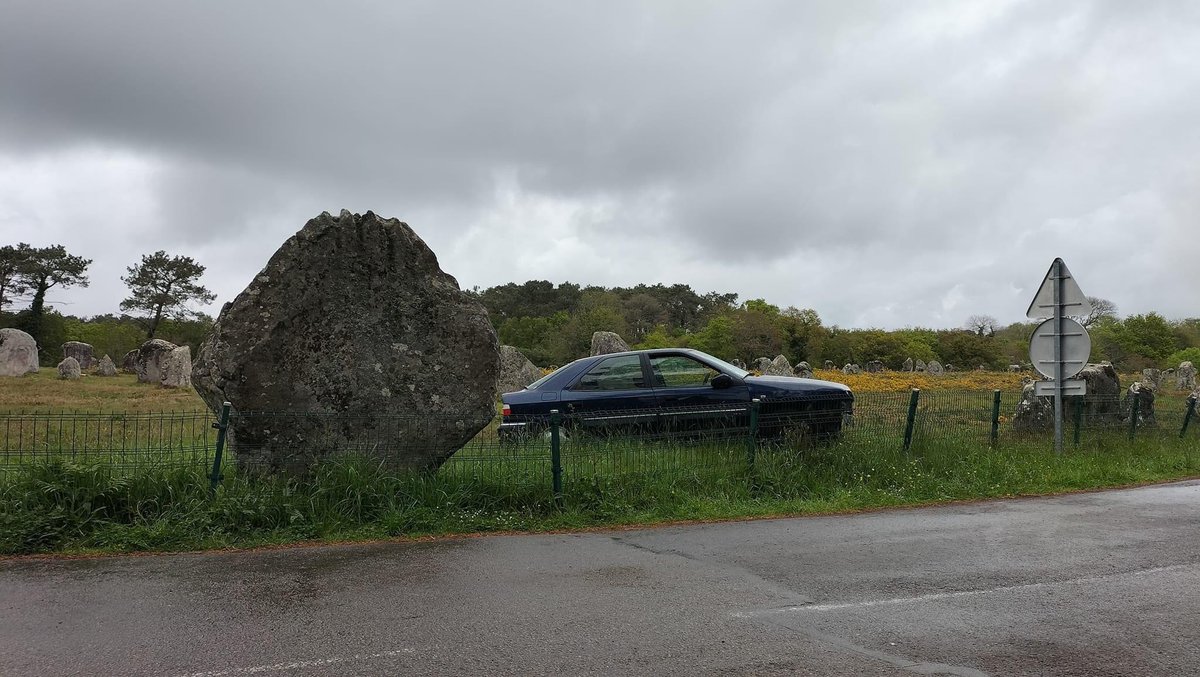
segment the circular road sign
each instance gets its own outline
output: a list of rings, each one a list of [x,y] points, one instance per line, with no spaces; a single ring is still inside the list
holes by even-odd
[[[1062,355],[1063,365],[1062,378],[1065,380],[1078,374],[1087,363],[1091,348],[1091,340],[1085,328],[1075,320],[1068,318],[1062,318]],[[1034,368],[1044,376],[1051,379],[1055,378],[1054,348],[1055,344],[1055,319],[1050,319],[1041,323],[1035,330],[1030,341],[1029,356]]]

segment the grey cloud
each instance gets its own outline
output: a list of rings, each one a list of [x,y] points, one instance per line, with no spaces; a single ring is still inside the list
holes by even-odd
[[[174,247],[223,253],[213,268],[231,289],[254,273],[249,253],[267,252],[321,209],[371,209],[408,220],[441,252],[454,251],[467,285],[570,273],[578,267],[523,255],[522,248],[591,252],[588,270],[611,284],[661,279],[817,307],[844,324],[958,323],[938,304],[959,274],[974,276],[960,288],[967,305],[1012,304],[1004,289],[1066,250],[1095,270],[1116,270],[1131,259],[1167,271],[1200,258],[1197,241],[1178,225],[1195,220],[1200,118],[1200,8],[1189,2],[1074,1],[1060,3],[635,3],[631,2],[407,3],[125,3],[9,2],[0,26],[0,158],[16,163],[98,147],[144,159],[155,173],[143,188],[155,214],[105,225],[129,246]],[[1164,291],[1165,271],[1121,289],[1121,306],[1196,314],[1182,297]],[[33,203],[0,186],[0,213],[28,220],[49,218]],[[1125,219],[1137,219],[1158,252],[1129,252]],[[836,283],[802,283],[801,266],[826,271]],[[752,293],[737,286],[759,274],[778,293]],[[543,205],[505,206],[503,195],[512,192]],[[672,264],[640,250],[670,249]],[[463,238],[487,251],[460,247]]]

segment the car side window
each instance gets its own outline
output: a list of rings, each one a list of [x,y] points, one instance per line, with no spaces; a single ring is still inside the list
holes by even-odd
[[[643,375],[640,358],[637,354],[610,358],[600,361],[587,372],[573,388],[573,390],[588,391],[607,391],[630,390],[647,387]]]
[[[659,387],[707,387],[713,378],[720,373],[716,370],[698,361],[686,356],[663,356],[659,357],[651,357],[650,361],[655,381],[655,385]]]

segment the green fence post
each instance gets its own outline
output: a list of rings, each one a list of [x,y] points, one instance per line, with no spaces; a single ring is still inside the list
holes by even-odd
[[[997,388],[994,392],[992,411],[992,421],[990,441],[993,448],[998,444],[999,421],[1001,402],[1001,391]]]
[[[910,449],[913,433],[917,408],[920,394],[920,389],[914,387],[911,392],[907,415],[907,421],[904,435],[903,448],[906,452]]]
[[[1187,399],[1187,408],[1180,433],[1180,438],[1184,437],[1188,428],[1190,421],[1195,415],[1197,404],[1197,399],[1195,394]]]
[[[749,409],[749,423],[747,443],[747,461],[748,469],[753,471],[756,461],[757,437],[758,430],[761,404],[760,398],[754,398],[751,402]]]
[[[562,508],[563,498],[561,452],[560,432],[561,422],[561,415],[559,410],[555,409],[550,411],[550,430],[552,477],[552,487],[555,505]]]
[[[210,482],[209,492],[210,498],[214,496],[220,482],[223,478],[221,471],[224,447],[226,440],[231,407],[231,403],[227,401],[222,404],[218,420],[211,425],[218,430],[214,457],[211,472],[209,476]]]
[[[1132,399],[1129,432],[1129,439],[1134,440],[1137,425],[1137,421],[1140,411],[1140,404],[1141,394],[1140,391],[1135,393]]]
[[[1074,422],[1073,442],[1076,447],[1080,444],[1082,419],[1084,404],[1084,397],[1076,397],[1074,409]]]

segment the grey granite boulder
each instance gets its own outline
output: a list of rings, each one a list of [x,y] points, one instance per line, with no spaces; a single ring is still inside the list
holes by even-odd
[[[802,361],[795,365],[793,372],[795,376],[803,378],[813,378],[813,371],[807,361]]]
[[[872,360],[867,363],[866,368],[867,372],[872,373],[879,373],[884,371],[884,365],[882,361],[876,360]]]
[[[65,343],[61,346],[64,358],[69,357],[75,358],[81,369],[85,370],[90,369],[95,365],[95,359],[93,355],[93,346],[84,342],[70,341]]]
[[[826,370],[832,370],[836,369],[835,363],[831,360],[825,360],[822,367]]]
[[[79,363],[74,357],[67,357],[57,365],[58,378],[62,380],[76,380],[80,379],[82,371]]]
[[[853,375],[862,373],[862,368],[856,363],[847,363],[842,369],[843,375]]]
[[[1183,361],[1175,371],[1176,385],[1178,390],[1189,391],[1196,389],[1197,385],[1196,369],[1191,361]]]
[[[793,376],[794,371],[792,366],[784,355],[780,354],[770,361],[769,372],[763,372],[770,375],[785,376]]]
[[[925,367],[925,371],[931,375],[936,376],[944,375],[945,370],[939,362],[935,360],[931,360]]]
[[[926,372],[927,368],[927,364],[923,360],[917,359],[914,364],[914,372]]]
[[[603,331],[598,331],[593,334],[591,342],[591,350],[590,354],[593,356],[629,351],[630,347],[619,335],[613,332]]]
[[[160,385],[169,388],[189,388],[193,387],[192,376],[193,368],[190,347],[180,345],[164,356],[160,366],[161,372]]]
[[[164,363],[178,346],[167,341],[160,339],[152,339],[143,343],[137,350],[133,360],[133,367],[139,382],[159,385],[162,383]]]
[[[136,369],[138,350],[134,349],[126,353],[122,358],[120,367],[121,371],[132,374],[136,374]]]
[[[500,371],[497,386],[497,392],[501,394],[522,390],[542,377],[542,372],[517,348],[501,344],[499,348],[500,362]]]
[[[100,376],[117,376],[117,371],[116,366],[112,359],[106,354],[97,362],[96,374]]]
[[[252,470],[307,472],[321,457],[348,453],[376,458],[394,467],[436,469],[493,419],[500,362],[497,339],[484,306],[460,290],[457,280],[440,269],[436,256],[406,223],[368,213],[357,215],[344,210],[337,217],[324,213],[313,219],[279,248],[248,287],[222,309],[211,332],[199,349],[192,376],[197,392],[214,411],[228,400],[237,412],[286,412],[281,415],[240,415],[234,418],[232,443],[240,466]]]
[[[2,328],[0,332],[0,376],[21,376],[39,371],[38,350],[36,342],[32,336],[25,332],[14,328]]]
[[[906,358],[902,366],[902,370],[906,372],[913,372],[914,368],[914,362],[912,358]]]

